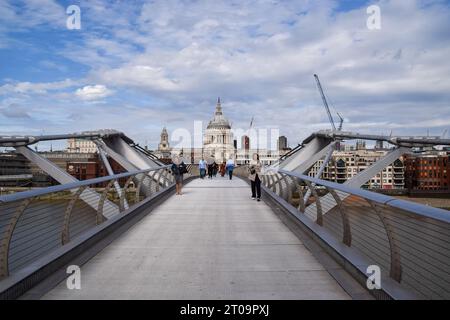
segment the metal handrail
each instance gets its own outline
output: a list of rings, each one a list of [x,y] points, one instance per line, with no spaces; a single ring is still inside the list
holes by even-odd
[[[410,294],[433,299],[448,299],[450,295],[450,248],[447,243],[450,239],[450,211],[408,201],[346,185],[315,178],[299,173],[273,168],[265,168],[261,174],[261,180],[266,187],[266,191],[290,211],[296,218],[309,227],[316,226],[316,234],[341,255],[362,274],[366,275],[366,266],[375,264],[380,267],[384,279],[391,279],[395,281],[383,288],[392,297],[404,297]],[[311,202],[303,200],[303,191],[306,187],[314,196]],[[290,209],[298,211],[298,215]],[[293,196],[298,192],[298,198]],[[342,248],[341,243],[347,246]]]
[[[419,296],[434,299],[448,299],[450,295],[450,248],[448,244],[450,240],[450,211],[404,200],[339,183],[314,178],[303,174],[275,168],[266,167],[261,174],[261,180],[268,195],[289,211],[311,231],[323,240],[323,244],[345,258],[343,264],[345,269],[348,261],[351,270],[359,270],[357,278],[364,286],[367,278],[366,267],[374,264],[380,267],[383,281],[383,290],[389,297],[400,298]],[[310,190],[314,197],[308,203],[303,199],[304,189]]]
[[[76,238],[94,227],[118,215],[123,215],[136,205],[161,191],[171,188],[174,184],[170,164],[158,167],[151,168],[69,183],[45,188],[26,191],[0,197],[0,280],[9,276],[11,272],[15,272],[24,268],[37,259],[47,254],[56,248],[63,246],[71,242],[72,238]],[[124,179],[124,184],[116,189],[112,186],[120,180]],[[106,182],[106,186],[95,192],[95,186]],[[196,176],[192,171],[188,166],[188,174],[192,177]],[[135,188],[128,188],[134,181]],[[29,237],[40,241],[31,241]]]
[[[398,199],[392,197],[358,188],[351,187],[346,185],[316,178],[290,171],[280,169],[278,170],[270,168],[266,170],[277,172],[295,177],[299,179],[308,181],[322,186],[327,187],[350,194],[358,196],[365,199],[407,211],[419,216],[423,216],[444,222],[450,223],[450,215],[448,210],[446,210],[404,200]]]
[[[52,193],[63,191],[70,190],[84,186],[94,185],[116,179],[126,178],[135,175],[159,170],[164,169],[169,169],[172,165],[166,165],[160,167],[134,171],[113,175],[96,178],[59,185],[38,189],[31,190],[0,196],[0,203],[7,203],[26,199],[32,197],[40,196]]]

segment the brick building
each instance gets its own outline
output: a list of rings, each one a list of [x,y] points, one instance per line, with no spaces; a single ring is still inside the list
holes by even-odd
[[[77,161],[67,162],[67,166],[66,171],[74,177],[79,180],[87,180],[105,176],[109,175],[101,160],[97,156],[84,161]],[[116,161],[111,158],[108,158],[111,167],[115,174],[126,172]],[[119,183],[122,185],[126,179],[120,179]],[[104,184],[100,185],[104,187]]]
[[[450,191],[450,153],[436,153],[434,154],[427,154],[407,155],[405,158],[405,185],[408,190],[444,191]]]

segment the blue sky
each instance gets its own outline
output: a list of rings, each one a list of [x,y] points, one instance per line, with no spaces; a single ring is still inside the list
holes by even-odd
[[[170,132],[178,128],[192,129],[194,120],[203,120],[205,124],[211,118],[217,96],[221,96],[225,113],[236,128],[247,128],[252,116],[256,127],[280,128],[281,133],[288,136],[290,144],[294,145],[315,130],[328,128],[327,118],[312,75],[318,73],[332,105],[333,112],[338,111],[345,117],[344,129],[371,133],[418,134],[440,134],[450,126],[450,6],[448,1],[415,0],[346,1],[316,0],[276,1],[104,1],[0,0],[0,135],[59,133],[108,128],[120,129],[139,142],[156,146],[162,126],[167,126]],[[81,30],[67,30],[65,9],[73,3],[81,8]],[[381,30],[369,30],[366,25],[368,5],[379,5],[381,12]]]

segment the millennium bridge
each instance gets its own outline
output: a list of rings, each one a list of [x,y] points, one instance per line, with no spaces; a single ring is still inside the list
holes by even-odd
[[[0,137],[0,147],[12,147],[57,181],[59,185],[0,196],[0,298],[5,299],[450,299],[450,212],[366,190],[362,186],[379,172],[415,147],[429,147],[435,145],[450,145],[450,140],[427,137],[400,137],[367,135],[339,130],[317,131],[273,165],[262,169],[262,202],[251,201],[245,166],[235,168],[236,178],[199,179],[197,165],[189,164],[182,196],[175,196],[173,178],[170,168],[121,132],[110,130],[46,136],[16,136]],[[109,175],[80,182],[29,147],[40,141],[70,138],[88,139],[95,142]],[[319,179],[339,142],[352,139],[387,141],[395,147],[375,163],[342,184]],[[111,157],[128,172],[117,174],[113,172],[106,156]],[[307,174],[320,159],[323,163],[314,177]]]

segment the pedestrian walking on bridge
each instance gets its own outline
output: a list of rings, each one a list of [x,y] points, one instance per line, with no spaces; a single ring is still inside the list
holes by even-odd
[[[257,153],[253,153],[253,158],[250,162],[248,170],[249,170],[249,175],[248,177],[251,182],[252,199],[255,200],[260,201],[261,197],[261,182],[260,178],[261,170],[262,165],[259,159],[259,155]]]
[[[201,180],[202,178],[203,180],[206,175],[207,163],[204,159],[203,156],[202,158],[199,162],[199,166],[200,176]]]
[[[231,155],[230,157],[226,163],[226,170],[228,174],[230,180],[232,180],[233,172],[235,165],[234,161]]]
[[[187,172],[187,168],[185,164],[182,160],[178,155],[177,155],[173,157],[172,162],[171,171],[174,176],[176,185],[176,195],[180,195],[182,194],[183,174]]]

